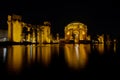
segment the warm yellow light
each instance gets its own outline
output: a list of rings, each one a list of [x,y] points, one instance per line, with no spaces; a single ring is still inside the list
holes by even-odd
[[[86,64],[87,60],[87,54],[83,44],[79,44],[81,45],[77,44],[73,45],[74,44],[65,44],[65,59],[68,64],[68,66],[74,69],[84,68]]]
[[[82,32],[83,36],[85,33],[83,30]]]
[[[113,49],[116,54],[116,43],[114,43],[114,48]]]
[[[41,52],[40,54],[41,50],[41,47],[37,47],[37,61],[40,62]]]
[[[32,45],[28,45],[27,48],[27,59],[29,65],[31,62],[33,50]]]
[[[85,40],[87,37],[88,36],[84,34],[87,34],[87,26],[79,22],[74,22],[69,24],[65,27],[64,31],[65,29],[65,39],[68,40],[74,40],[76,42],[79,42],[79,40]],[[68,37],[68,35],[69,35],[69,36]],[[74,36],[74,39],[73,38]]]
[[[45,43],[50,43],[51,40],[50,27],[49,25],[44,25],[40,28],[42,29],[41,33],[41,37],[42,41],[41,39],[42,43],[47,42]]]
[[[23,58],[22,54],[22,50],[21,46],[13,46],[13,67],[15,71],[20,71],[20,70],[22,66],[22,59],[23,61],[22,56]]]
[[[19,22],[17,20],[15,23],[14,21],[13,28],[13,41],[18,42],[22,41],[21,40],[22,28]]]
[[[36,56],[36,46],[34,44],[32,47],[32,52],[33,50],[32,55],[32,61],[35,62]]]
[[[15,45],[12,47],[7,49],[9,49],[8,52],[9,50],[8,54],[9,58],[8,56],[8,68],[12,71],[17,73],[21,71],[23,58],[22,50],[22,46],[20,46],[16,45],[15,47]]]
[[[81,24],[80,28],[83,28]]]
[[[71,34],[69,33],[71,32],[67,32],[67,35]]]
[[[104,44],[98,44],[98,49],[100,54],[103,54],[104,52]]]
[[[8,22],[7,20],[8,26],[8,39],[9,41],[20,42],[22,38],[21,34],[22,36],[22,24],[20,20],[21,20],[21,17],[17,15],[13,15],[13,16],[8,15]]]
[[[86,53],[91,53],[91,44],[86,44],[84,45],[85,47]]]
[[[45,47],[41,47],[42,51],[42,55],[41,56],[43,64],[45,64],[45,66],[48,66],[50,62],[51,58],[51,49],[50,44],[46,44],[48,45],[42,45]]]
[[[36,59],[39,63],[40,59],[40,53],[41,55],[40,51],[41,53],[41,47],[36,47],[36,46],[32,44],[33,45],[28,45],[27,48],[27,56],[28,64],[32,64],[30,63],[35,62]]]

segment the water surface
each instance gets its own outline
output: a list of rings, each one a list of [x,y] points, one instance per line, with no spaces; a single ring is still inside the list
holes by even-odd
[[[87,44],[42,44],[36,45],[32,44],[34,45],[21,45],[5,46],[1,46],[0,49],[0,71],[1,77],[5,76],[4,78],[10,78],[14,79],[21,78],[21,79],[28,78],[34,78],[32,77],[39,79],[48,78],[48,77],[53,79],[54,77],[56,80],[56,76],[58,79],[60,78],[64,79],[73,78],[73,79],[78,78],[78,79],[83,78],[89,78],[87,77],[94,79],[105,76],[109,78],[113,76],[114,75],[116,76],[119,71],[120,65],[120,53],[119,46],[116,44],[109,45],[99,44],[93,44],[95,45]]]

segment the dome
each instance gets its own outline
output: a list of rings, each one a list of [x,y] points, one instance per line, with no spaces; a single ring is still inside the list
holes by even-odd
[[[77,28],[82,29],[87,29],[87,26],[85,24],[78,22],[72,22],[70,23],[64,28],[69,29],[73,29]]]

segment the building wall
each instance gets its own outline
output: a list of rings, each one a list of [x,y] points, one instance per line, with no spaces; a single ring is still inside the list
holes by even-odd
[[[41,33],[42,43],[46,42],[49,43],[50,43],[50,27],[48,26],[43,26],[41,27],[42,31]]]
[[[12,21],[11,23],[12,19],[11,17],[13,16],[8,15],[8,22],[7,20],[8,28],[8,40],[11,41],[12,41],[12,33],[13,35],[12,28]]]
[[[8,40],[14,42],[20,42],[22,38],[22,27],[21,16],[17,15],[8,15],[8,22],[7,20],[8,26]]]
[[[51,26],[50,22],[46,21],[45,20],[43,25],[39,27],[38,36],[41,36],[37,39],[41,42],[39,43],[50,43],[51,41],[51,31],[50,33],[51,29],[50,26]]]
[[[15,42],[19,42],[24,41],[25,38],[25,41],[36,42],[41,43],[45,43],[43,42],[47,43],[50,43],[51,41],[50,27],[50,23],[46,21],[44,23],[42,26],[37,26],[29,25],[29,26],[22,22],[21,20],[21,16],[17,15],[8,15],[8,22],[7,20],[8,28],[8,37],[9,41]],[[23,28],[26,27],[27,28],[27,32],[26,29],[24,33],[23,30],[24,32]],[[30,30],[32,27],[32,32],[30,32]]]
[[[14,22],[13,23],[13,41],[16,42],[20,42],[22,38],[22,27],[21,23],[22,22],[16,21]]]

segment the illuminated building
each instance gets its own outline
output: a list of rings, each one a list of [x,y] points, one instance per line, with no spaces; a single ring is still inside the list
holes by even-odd
[[[22,29],[22,22],[21,21],[22,17],[18,15],[11,15],[13,16],[9,15],[8,16],[8,22],[7,20],[8,28],[8,40],[11,41],[16,42],[20,42],[21,41]]]
[[[89,40],[91,40],[91,36],[89,34],[87,37],[87,40],[91,41]]]
[[[103,34],[100,36],[98,36],[98,39],[99,43],[104,43],[104,35]]]
[[[7,20],[8,28],[8,40],[12,42],[21,42],[25,41],[35,43],[39,42],[37,43],[50,43],[51,39],[50,30],[50,24],[51,26],[50,22],[45,21],[43,25],[42,26],[40,25],[33,25],[25,23],[21,21],[22,17],[18,15],[8,15],[8,22]]]
[[[87,26],[85,24],[78,22],[73,22],[69,24],[65,27],[64,32],[65,30],[65,39],[66,41],[73,40],[75,42],[84,41],[82,40],[87,40]]]
[[[58,33],[56,34],[57,38],[57,42],[59,42],[59,34]]]
[[[51,39],[50,30],[50,25],[52,25],[48,22],[46,21],[43,23],[45,24],[40,27],[41,31],[41,42],[44,43],[50,43]]]

